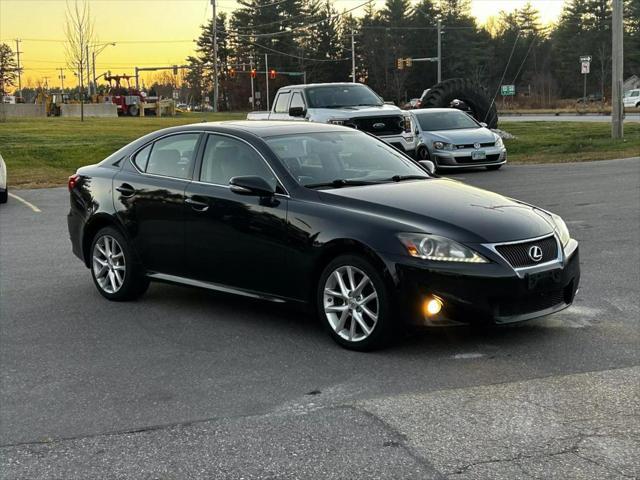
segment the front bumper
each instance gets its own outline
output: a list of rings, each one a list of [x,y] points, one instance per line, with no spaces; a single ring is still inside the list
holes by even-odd
[[[472,155],[473,149],[460,149],[451,151],[441,150],[435,150],[431,153],[431,157],[436,163],[438,168],[460,168],[479,167],[495,165],[501,165],[507,163],[507,153],[505,148],[493,147],[482,148],[486,155],[486,159],[476,160],[472,159]]]
[[[411,323],[421,325],[484,324],[506,324],[528,320],[557,312],[571,305],[579,286],[580,275],[578,243],[572,240],[571,252],[556,263],[538,268],[515,271],[506,261],[493,261],[487,264],[460,264],[438,265],[418,259],[399,257],[390,259],[396,285],[396,304],[405,318]],[[433,316],[426,315],[423,308],[424,301],[434,297],[440,299],[443,305],[441,312]]]
[[[400,135],[391,135],[377,136],[382,140],[407,154],[412,155],[415,150],[415,137],[407,134],[407,136],[399,134]]]

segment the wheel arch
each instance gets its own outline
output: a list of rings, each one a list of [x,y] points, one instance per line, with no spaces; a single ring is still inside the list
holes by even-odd
[[[361,256],[370,261],[378,270],[385,281],[389,282],[389,285],[393,285],[393,281],[392,276],[387,265],[381,257],[370,247],[361,241],[345,238],[331,240],[325,245],[315,261],[313,266],[311,278],[311,288],[309,290],[309,302],[314,306],[316,299],[316,293],[321,274],[325,267],[334,259],[339,256],[344,255],[353,254]]]
[[[111,226],[117,229],[126,239],[127,237],[125,230],[113,216],[106,213],[101,213],[92,217],[86,224],[83,230],[82,239],[82,253],[84,262],[87,267],[90,267],[91,261],[90,256],[91,244],[97,232],[105,227]]]

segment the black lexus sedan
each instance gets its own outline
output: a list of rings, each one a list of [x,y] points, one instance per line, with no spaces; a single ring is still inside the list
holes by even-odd
[[[109,300],[132,300],[145,292],[151,280],[172,282],[277,302],[301,302],[312,306],[332,337],[348,349],[367,350],[382,346],[402,320],[430,326],[454,323],[511,323],[554,313],[571,305],[578,287],[580,274],[577,242],[571,238],[563,219],[548,211],[452,180],[435,177],[416,162],[376,138],[346,127],[304,122],[240,121],[189,125],[157,131],[132,142],[96,165],[85,166],[69,179],[71,209],[67,219],[73,251],[90,270],[97,290]]]

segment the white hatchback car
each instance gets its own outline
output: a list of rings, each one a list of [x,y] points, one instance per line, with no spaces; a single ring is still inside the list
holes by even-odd
[[[633,108],[640,108],[640,89],[633,89],[626,92],[623,98],[623,103],[624,107]]]
[[[0,153],[0,203],[6,203],[8,198],[7,174],[6,165]]]

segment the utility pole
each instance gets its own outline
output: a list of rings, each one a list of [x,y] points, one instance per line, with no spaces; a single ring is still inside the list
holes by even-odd
[[[268,60],[268,56],[265,52],[265,69],[266,89],[266,94],[267,110],[270,110],[269,88],[269,75]]]
[[[253,55],[249,55],[250,68],[250,72],[251,94],[251,102],[252,110],[255,110],[255,91],[254,87],[253,68],[253,59],[254,59]]]
[[[64,89],[64,77],[65,79],[64,73],[64,69],[62,68],[60,68],[58,69],[60,73],[59,78],[61,82],[61,90],[63,93]]]
[[[441,19],[438,19],[437,24],[437,83],[440,83],[442,80],[442,44],[441,46],[442,40],[442,28]]]
[[[21,76],[21,72],[20,55],[22,53],[20,50],[20,44],[21,40],[19,39],[15,39],[16,44],[16,48],[18,79],[18,85],[19,97],[22,98]]]
[[[351,33],[351,41],[352,61],[352,82],[354,83],[356,82],[355,61],[355,44],[354,35],[354,31],[352,28]]]
[[[613,0],[612,4],[613,8],[612,23],[612,107],[612,139],[622,139],[624,135],[623,120],[624,113],[622,99],[623,91],[623,0]]]
[[[214,75],[214,90],[213,109],[214,113],[218,111],[218,70],[217,47],[217,28],[216,5],[216,0],[211,0],[213,15],[213,53]]]

